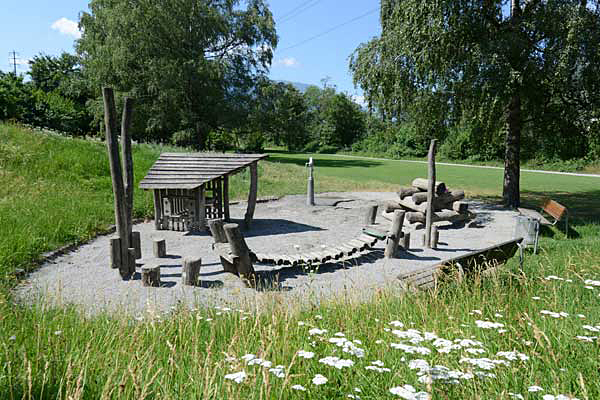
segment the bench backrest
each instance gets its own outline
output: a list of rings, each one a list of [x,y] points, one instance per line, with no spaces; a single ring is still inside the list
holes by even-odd
[[[542,209],[557,220],[560,220],[563,216],[567,210],[567,208],[563,206],[554,200],[547,199],[545,199],[542,205]]]

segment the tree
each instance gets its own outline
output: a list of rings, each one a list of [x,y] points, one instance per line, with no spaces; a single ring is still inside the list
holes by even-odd
[[[322,89],[315,86],[309,87],[304,94],[304,96],[310,116],[309,128],[316,140],[318,140],[320,146],[331,146],[338,148],[349,146],[362,134],[365,129],[365,116],[359,105],[352,101],[348,95],[344,93],[336,93],[335,87],[328,85],[328,77],[322,80],[324,86]]]
[[[285,144],[289,150],[300,150],[307,140],[307,125],[308,119],[307,106],[301,93],[290,84],[263,79],[257,85],[255,107],[250,117],[251,125],[271,138],[275,144]]]
[[[31,81],[35,88],[40,89],[46,92],[57,90],[67,85],[67,81],[76,75],[81,73],[78,56],[64,52],[58,57],[41,54],[35,56],[29,61],[30,69],[28,73],[31,77]]]
[[[243,2],[236,0],[165,0],[160,2],[152,0],[91,0],[89,13],[83,13],[80,19],[83,34],[77,45],[77,50],[94,87],[110,85],[139,99],[138,110],[147,116],[147,130],[171,133],[183,129],[194,129],[199,145],[203,145],[207,132],[223,126],[235,125],[246,116],[255,78],[266,72],[272,58],[272,49],[277,43],[272,15],[263,0],[251,0]]]
[[[350,64],[356,83],[362,87],[370,104],[374,104],[385,117],[401,118],[407,114],[421,113],[410,106],[428,96],[447,96],[447,101],[439,101],[437,115],[444,115],[444,124],[451,124],[464,116],[481,114],[482,107],[494,113],[493,118],[503,118],[505,125],[505,168],[502,198],[507,206],[516,207],[520,205],[520,156],[522,131],[526,127],[547,123],[558,111],[571,127],[577,127],[582,133],[600,104],[598,90],[600,83],[600,8],[597,1],[550,1],[536,0],[486,1],[448,0],[429,2],[413,0],[383,0],[381,4],[382,35],[360,46],[352,56]]]

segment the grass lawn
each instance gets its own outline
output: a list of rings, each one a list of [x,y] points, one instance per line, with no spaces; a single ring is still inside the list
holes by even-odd
[[[10,125],[0,125],[0,272],[4,276],[0,288],[0,399],[248,399],[323,399],[344,398],[379,399],[469,399],[512,398],[541,399],[545,395],[600,399],[600,270],[599,179],[523,174],[522,186],[525,200],[532,202],[547,194],[573,211],[575,238],[567,239],[560,233],[542,238],[539,256],[528,255],[522,270],[515,259],[491,278],[476,277],[460,285],[450,283],[433,292],[407,293],[390,289],[381,291],[368,303],[324,303],[309,309],[290,308],[276,292],[270,309],[232,310],[228,308],[193,310],[178,307],[167,315],[148,314],[139,319],[117,314],[86,317],[71,307],[52,308],[42,302],[32,308],[13,303],[11,272],[16,267],[30,266],[40,253],[72,241],[84,239],[112,223],[112,198],[104,145],[28,132]],[[424,174],[424,165],[348,159],[318,154],[315,158],[317,190],[390,190]],[[307,155],[272,153],[269,161],[260,163],[260,196],[304,193]],[[501,171],[439,166],[439,175],[450,187],[465,188],[469,194],[494,198],[500,195]],[[144,145],[135,147],[136,182],[140,180],[162,149]],[[135,214],[139,217],[151,215],[150,195],[136,191]],[[231,182],[235,198],[244,197],[249,177],[241,173]]]

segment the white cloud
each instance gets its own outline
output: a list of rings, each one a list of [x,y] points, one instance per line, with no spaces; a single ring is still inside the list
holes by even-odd
[[[295,58],[291,57],[285,57],[287,58],[277,59],[273,62],[274,67],[275,66],[281,66],[290,68],[291,67],[298,67],[299,63]]]
[[[71,36],[77,39],[81,38],[81,32],[78,27],[77,23],[64,17],[63,17],[51,24],[51,28],[58,31],[62,34]]]

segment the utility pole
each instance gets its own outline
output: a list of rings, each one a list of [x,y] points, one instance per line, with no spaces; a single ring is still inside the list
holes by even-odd
[[[16,77],[17,73],[17,62],[16,62],[18,54],[13,50],[10,54],[9,52],[9,60],[12,62],[14,74]]]

